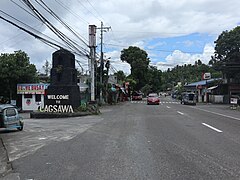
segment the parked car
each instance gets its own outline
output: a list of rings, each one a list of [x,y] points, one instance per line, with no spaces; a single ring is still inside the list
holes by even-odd
[[[13,129],[23,130],[23,123],[22,119],[19,115],[18,110],[13,106],[9,104],[1,104],[0,107],[0,128]]]
[[[160,99],[157,93],[150,93],[147,97],[147,103],[148,105],[153,104],[159,105],[160,103]]]
[[[133,92],[132,96],[132,100],[142,100],[142,94],[137,92]]]
[[[196,97],[195,93],[191,92],[184,92],[183,94],[182,92],[181,104],[185,104],[183,105],[187,104],[196,105]]]

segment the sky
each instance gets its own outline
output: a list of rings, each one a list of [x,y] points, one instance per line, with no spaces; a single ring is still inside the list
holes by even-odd
[[[89,51],[88,44],[88,29],[89,25],[97,25],[97,53],[100,54],[100,31],[101,21],[105,27],[111,27],[110,30],[103,33],[103,50],[105,59],[110,58],[111,68],[111,73],[120,70],[124,71],[126,74],[130,74],[130,66],[120,60],[121,51],[131,46],[135,46],[139,47],[147,52],[150,59],[150,64],[157,67],[160,70],[164,71],[177,65],[192,64],[199,59],[204,63],[207,64],[214,53],[214,42],[221,33],[226,30],[231,30],[239,25],[240,21],[239,0],[177,0],[118,0],[71,0],[67,1],[61,0],[29,0],[34,6],[47,20],[68,37],[76,42],[80,47]],[[38,71],[43,72],[43,66],[46,60],[51,63],[52,59],[52,53],[58,49],[49,46],[18,28],[0,19],[0,53],[12,53],[19,50],[26,52],[30,58],[30,62],[36,65]],[[64,44],[46,25],[34,17],[22,0],[0,0],[0,16],[8,19],[40,35],[44,34],[56,41],[60,44]],[[58,21],[55,19],[40,6],[42,1],[69,26],[76,32],[81,39],[77,38]],[[87,57],[75,55],[76,58],[83,68],[84,73],[89,71]]]

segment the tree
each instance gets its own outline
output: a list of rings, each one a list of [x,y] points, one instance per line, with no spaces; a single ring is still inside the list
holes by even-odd
[[[146,52],[138,47],[131,46],[127,49],[123,49],[121,52],[121,57],[120,55],[121,60],[130,64],[131,68],[131,77],[137,82],[136,86],[136,90],[140,90],[147,82],[146,75],[150,61]]]
[[[157,92],[161,90],[161,82],[162,72],[155,67],[153,66],[149,66],[147,73],[148,85],[150,85],[152,93],[153,92]]]
[[[213,66],[215,69],[220,70],[225,74],[227,78],[229,78],[240,79],[239,77],[240,65],[240,26],[238,26],[232,30],[228,31],[223,31],[215,42],[216,46],[215,47],[215,53],[211,60],[210,59],[209,64]]]
[[[215,54],[212,60],[213,60],[214,63],[219,63],[221,64],[225,62],[235,62],[240,63],[240,26],[237,27],[230,31],[224,31],[220,34],[218,38],[215,42],[216,46],[215,47]]]
[[[152,86],[151,86],[148,84],[147,84],[140,90],[145,94],[143,95],[147,95],[152,92]]]
[[[37,71],[35,65],[31,64],[30,63],[28,55],[24,52],[19,50],[20,51],[16,51],[12,54],[5,53],[0,55],[0,80],[1,84],[0,89],[0,94],[5,97],[7,97],[11,100],[12,99],[16,99],[17,93],[17,84],[20,83],[34,83],[38,81],[37,75]]]
[[[170,70],[169,68],[167,71],[163,72],[161,77],[162,83],[161,90],[165,91],[165,90],[174,88],[179,81],[183,85],[187,84],[185,83],[190,83],[202,80],[202,73],[206,72],[210,72],[212,76],[212,78],[217,78],[222,77],[221,72],[219,71],[214,70],[212,67],[205,64],[200,61],[202,60],[197,60],[199,61],[195,61],[195,65],[187,64],[189,65],[184,64],[183,66],[177,66]]]
[[[123,71],[117,71],[115,74],[117,77],[118,82],[123,82],[125,80],[126,76]]]

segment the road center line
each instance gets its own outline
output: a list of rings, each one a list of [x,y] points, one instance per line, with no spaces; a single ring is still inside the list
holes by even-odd
[[[172,107],[167,106],[166,107],[170,109]]]
[[[201,124],[209,128],[210,128],[215,131],[220,133],[224,131],[222,131],[220,130],[205,123],[203,123]]]
[[[185,114],[179,111],[176,112],[182,115],[183,115]]]
[[[195,107],[192,107],[192,108],[200,110],[214,114],[225,117],[233,119],[240,121],[240,118],[238,118],[226,115],[220,113],[214,112],[207,110]]]

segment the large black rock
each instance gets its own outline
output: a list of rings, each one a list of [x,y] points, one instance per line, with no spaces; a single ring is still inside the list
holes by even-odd
[[[50,84],[47,89],[46,92],[45,101],[45,105],[52,108],[51,112],[55,112],[55,109],[62,109],[58,107],[60,106],[67,105],[71,105],[73,109],[74,109],[80,106],[80,90],[78,85],[77,84],[77,71],[75,68],[75,55],[70,52],[66,50],[62,49],[53,53],[52,58],[52,67],[50,77]]]

